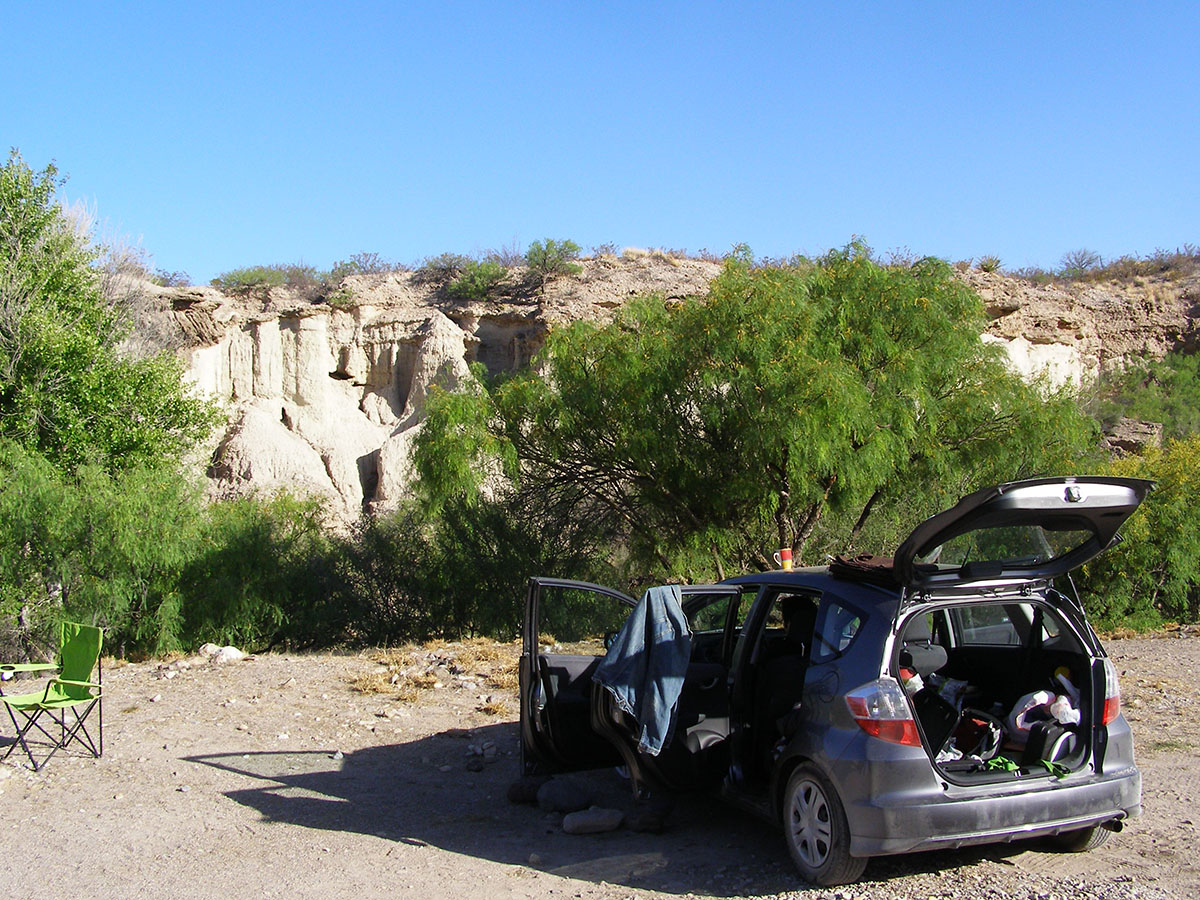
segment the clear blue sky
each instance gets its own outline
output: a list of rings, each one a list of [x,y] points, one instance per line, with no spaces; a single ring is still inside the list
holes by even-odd
[[[722,252],[743,241],[761,256],[819,252],[861,234],[879,251],[904,250],[958,259],[996,253],[1007,267],[1054,266],[1068,249],[1089,248],[1107,257],[1200,242],[1200,3],[432,3],[71,3],[0,0],[0,144],[17,148],[35,169],[53,160],[68,177],[66,198],[94,203],[110,229],[140,241],[160,268],[187,271],[199,284],[234,266],[301,261],[324,268],[355,252],[374,251],[406,263],[445,251],[468,253],[545,238]]]

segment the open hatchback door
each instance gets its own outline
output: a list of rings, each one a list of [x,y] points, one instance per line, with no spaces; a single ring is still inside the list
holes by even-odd
[[[935,593],[965,584],[977,588],[985,584],[1005,585],[1047,581],[1083,564],[1119,541],[1118,529],[1137,508],[1154,485],[1150,481],[1129,478],[1067,477],[1037,479],[1005,484],[975,492],[918,526],[896,552],[894,573],[908,595]]]

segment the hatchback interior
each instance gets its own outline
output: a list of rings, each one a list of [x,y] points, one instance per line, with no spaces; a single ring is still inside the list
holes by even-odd
[[[1091,657],[1054,608],[1038,603],[976,603],[948,606],[914,616],[904,625],[894,666],[914,710],[925,747],[937,767],[952,781],[1003,779],[1036,774],[1062,775],[1079,767],[1088,760],[1091,701]]]

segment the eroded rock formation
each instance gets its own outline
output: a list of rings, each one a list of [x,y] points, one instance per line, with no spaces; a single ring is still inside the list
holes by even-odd
[[[585,260],[582,274],[547,284],[545,293],[514,290],[499,299],[480,302],[451,301],[406,273],[349,279],[350,300],[339,309],[276,292],[234,299],[211,288],[156,289],[149,301],[174,326],[158,329],[184,357],[197,388],[229,406],[230,422],[213,451],[208,473],[214,497],[281,488],[326,498],[335,514],[350,521],[364,509],[393,507],[408,492],[412,476],[412,451],[430,387],[453,388],[469,376],[468,365],[477,361],[493,373],[527,366],[553,326],[579,319],[606,321],[633,295],[655,292],[669,299],[702,294],[721,268],[715,263],[644,253]],[[1200,279],[1146,278],[1129,285],[1036,286],[997,274],[968,271],[961,276],[983,297],[991,320],[984,339],[1002,342],[1015,368],[1027,375],[1044,370],[1054,382],[1080,381],[1131,356],[1160,356],[1172,348],[1196,348]]]

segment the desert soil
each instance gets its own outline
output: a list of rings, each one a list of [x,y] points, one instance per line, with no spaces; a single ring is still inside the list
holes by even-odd
[[[107,667],[103,759],[63,753],[35,774],[14,753],[0,768],[0,826],[4,831],[0,895],[7,898],[162,897],[177,899],[226,896],[350,898],[393,896],[477,900],[512,897],[639,898],[655,896],[853,898],[1186,898],[1200,896],[1200,867],[1194,851],[1200,817],[1200,687],[1197,683],[1200,637],[1177,634],[1107,642],[1121,672],[1125,710],[1135,732],[1144,786],[1144,813],[1105,846],[1088,854],[1056,854],[1030,842],[873,860],[860,884],[834,889],[813,888],[797,879],[778,831],[706,797],[682,799],[661,835],[618,831],[577,837],[561,830],[561,817],[506,801],[506,788],[517,776],[516,700],[507,659],[483,659],[476,646],[423,649],[383,666],[380,655],[266,655],[221,665],[198,659]],[[628,807],[628,791],[612,771],[582,777],[600,805]],[[11,727],[5,721],[0,746],[11,743]]]

